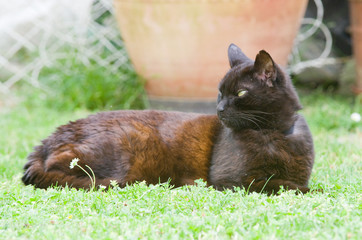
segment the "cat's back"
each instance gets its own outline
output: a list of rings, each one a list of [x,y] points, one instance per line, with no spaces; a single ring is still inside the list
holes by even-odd
[[[194,113],[189,113],[170,111],[148,110],[120,110],[118,111],[101,112],[69,123],[58,127],[56,131],[50,138],[57,138],[57,142],[62,139],[67,142],[75,142],[94,137],[99,137],[99,135],[116,136],[138,132],[143,135],[147,134],[155,134],[166,139],[175,137],[185,131],[192,131],[187,134],[200,133],[207,129],[219,128],[220,123],[217,116]]]

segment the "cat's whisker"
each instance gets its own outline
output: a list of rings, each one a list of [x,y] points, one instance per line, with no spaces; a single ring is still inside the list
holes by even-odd
[[[246,120],[250,120],[251,121],[251,118],[253,121],[252,121],[254,124],[253,120],[254,121],[257,121],[255,122],[264,123],[271,123],[272,121],[266,118],[259,115],[257,115],[249,113],[241,112],[243,113],[239,113],[235,115],[239,118],[241,118]]]
[[[235,121],[238,126],[239,127],[243,127],[243,125],[240,121],[240,118],[244,120],[250,121],[251,122],[257,126],[260,130],[262,129],[260,125],[256,122],[262,123],[263,121],[255,119],[256,118],[252,118],[253,116],[254,115],[249,115],[240,113],[238,114],[233,118],[237,121]]]
[[[276,114],[270,113],[259,111],[255,111],[249,110],[247,111],[242,112],[242,114],[248,115],[259,118],[266,121],[269,121],[269,117],[271,117]],[[263,117],[265,116],[262,115],[269,115],[267,116]]]
[[[256,121],[258,121],[262,123],[272,123],[272,121],[268,119],[257,115],[253,115],[252,118]]]
[[[263,111],[255,110],[248,110],[243,112],[254,113],[260,114],[271,115],[277,115],[275,113],[271,113]]]

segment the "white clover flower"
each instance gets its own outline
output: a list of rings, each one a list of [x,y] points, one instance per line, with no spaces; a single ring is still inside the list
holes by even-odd
[[[72,169],[76,166],[78,165],[79,158],[74,158],[70,163],[70,167],[69,165],[70,169]]]
[[[102,185],[100,185],[98,186],[100,190],[102,190],[106,189],[106,186]]]
[[[118,184],[117,180],[110,180],[110,184],[112,187],[116,187]]]
[[[356,122],[360,122],[361,120],[361,115],[359,113],[355,112],[350,115],[352,116],[350,116],[352,121]]]

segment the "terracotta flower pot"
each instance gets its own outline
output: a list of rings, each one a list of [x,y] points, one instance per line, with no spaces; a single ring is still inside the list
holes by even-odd
[[[279,64],[286,65],[288,56],[291,51],[294,39],[298,31],[308,0],[187,0],[115,0],[114,4],[121,33],[127,50],[137,72],[147,80],[146,89],[150,97],[159,97],[197,99],[215,99],[219,82],[229,68],[227,56],[227,49],[230,43],[234,43],[242,48],[245,53],[252,58],[262,49],[267,50]]]
[[[350,10],[351,24],[351,28],[353,44],[353,52],[356,63],[356,83],[354,88],[354,92],[357,94],[361,94],[362,92],[362,0],[350,0]]]

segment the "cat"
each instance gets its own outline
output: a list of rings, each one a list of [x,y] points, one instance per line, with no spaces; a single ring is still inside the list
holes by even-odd
[[[61,126],[28,156],[28,161],[25,165],[22,180],[26,185],[31,184],[39,188],[47,188],[53,186],[67,186],[86,189],[91,188],[91,180],[79,167],[70,168],[70,162],[78,157],[80,166],[88,165],[94,172],[97,185],[110,186],[110,181],[115,179],[120,187],[140,181],[146,181],[149,185],[168,181],[175,187],[193,184],[195,180],[202,179],[219,190],[239,187],[258,192],[277,193],[281,188],[298,191],[305,193],[309,191],[308,184],[314,160],[314,153],[312,136],[305,120],[297,111],[301,109],[300,101],[290,79],[266,51],[262,50],[258,53],[254,61],[250,59],[236,45],[231,44],[228,49],[230,69],[220,83],[217,104],[217,114],[212,115],[152,110],[124,110],[99,113]]]

